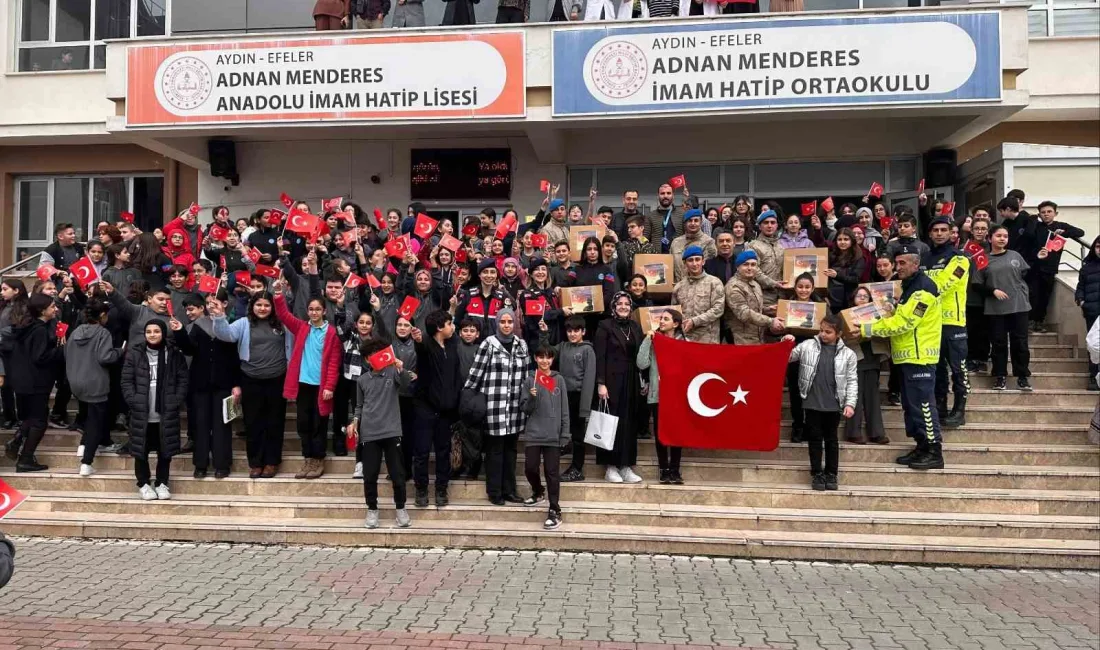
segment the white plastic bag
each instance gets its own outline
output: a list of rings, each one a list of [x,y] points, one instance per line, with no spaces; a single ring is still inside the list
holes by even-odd
[[[591,411],[586,430],[584,443],[609,451],[614,448],[617,428],[619,417],[609,414],[607,399],[601,401],[597,409]]]

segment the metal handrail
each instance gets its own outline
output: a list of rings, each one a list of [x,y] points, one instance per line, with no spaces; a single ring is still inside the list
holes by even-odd
[[[0,270],[0,276],[8,276],[14,270],[24,266],[29,266],[33,261],[33,267],[29,268],[27,272],[23,274],[14,274],[20,276],[33,274],[38,265],[38,259],[40,258],[44,251],[39,251],[39,252],[1,269]]]
[[[1083,264],[1083,260],[1088,254],[1091,247],[1091,244],[1078,237],[1066,238],[1080,245],[1080,252],[1074,252],[1073,247],[1067,247],[1062,251],[1069,254],[1069,259],[1064,254],[1060,261],[1058,272],[1065,271],[1080,271]],[[1076,262],[1076,267],[1073,263]]]

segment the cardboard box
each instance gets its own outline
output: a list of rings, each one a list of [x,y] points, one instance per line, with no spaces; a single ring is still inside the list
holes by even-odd
[[[845,332],[852,334],[858,333],[862,324],[873,322],[882,318],[886,315],[882,310],[880,306],[874,303],[870,303],[841,311],[840,315]]]
[[[783,322],[788,331],[795,334],[814,335],[820,331],[820,324],[826,313],[826,304],[822,302],[807,302],[784,300],[782,299],[778,301],[776,317]]]
[[[581,261],[582,248],[585,240],[590,237],[594,237],[601,242],[606,233],[606,227],[601,224],[593,225],[571,225],[569,228],[569,238],[571,258],[575,263]]]
[[[783,280],[793,286],[796,278],[800,275],[807,272],[815,277],[815,289],[828,289],[828,276],[824,275],[828,267],[828,249],[822,248],[810,248],[808,249],[788,249],[784,251],[783,268]]]
[[[902,293],[902,284],[900,280],[898,281],[891,281],[868,283],[861,284],[858,286],[866,288],[870,291],[874,303],[881,305],[889,302],[893,304],[897,303]]]
[[[674,265],[673,256],[669,254],[638,254],[634,256],[633,272],[644,276],[647,281],[647,291],[652,294],[671,294],[675,285],[674,280]],[[625,282],[628,278],[622,278]]]
[[[662,313],[668,310],[672,310],[682,314],[681,306],[675,305],[662,306],[646,307],[636,309],[633,314],[634,319],[641,327],[643,333],[649,333],[655,329],[659,318]]]
[[[590,285],[590,286],[566,287],[561,288],[561,299],[563,307],[569,306],[575,313],[602,313],[604,309],[604,300],[601,285]]]

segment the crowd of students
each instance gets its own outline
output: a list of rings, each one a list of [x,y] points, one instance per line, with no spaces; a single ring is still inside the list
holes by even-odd
[[[1027,331],[1042,329],[1060,255],[1050,237],[1081,237],[1081,230],[1057,220],[1057,205],[1044,201],[1037,216],[1020,211],[1020,194],[1000,201],[996,219],[981,205],[963,217],[941,216],[941,203],[922,194],[916,207],[887,205],[875,197],[801,217],[768,200],[757,209],[748,196],[703,212],[685,187],[679,200],[668,184],[659,187],[657,210],[641,215],[636,190],[624,193],[622,210],[567,207],[552,188],[532,222],[488,208],[456,225],[443,219],[418,236],[422,204],[373,216],[351,201],[331,208],[312,237],[288,229],[265,208],[235,222],[224,205],[211,210],[211,223],[200,224],[196,211],[185,211],[154,233],[141,233],[129,223],[100,224],[95,240],[81,245],[66,223],[40,258],[39,277],[29,292],[22,280],[6,279],[0,287],[0,358],[3,362],[3,426],[17,431],[5,448],[20,473],[47,470],[34,456],[48,425],[81,431],[80,476],[91,476],[97,452],[128,453],[135,458],[136,483],[142,500],[169,499],[171,458],[190,452],[196,479],[230,476],[234,430],[222,415],[226,403],[241,405],[250,479],[272,478],[281,470],[288,402],[293,402],[302,457],[298,480],[323,476],[326,455],[356,455],[354,477],[363,479],[369,529],[378,526],[378,478],[384,461],[393,487],[397,525],[409,526],[405,482],[413,480],[415,506],[429,506],[430,460],[434,451],[434,503],[447,506],[449,480],[485,476],[487,498],[494,504],[548,505],[545,527],[561,525],[560,482],[583,481],[591,459],[584,441],[589,413],[598,408],[619,417],[613,449],[596,449],[594,462],[611,483],[637,483],[638,439],[654,438],[661,483],[682,484],[681,449],[664,445],[657,430],[660,375],[651,339],[665,335],[701,343],[749,345],[796,338],[788,373],[793,442],[808,441],[813,489],[838,489],[838,428],[850,442],[887,444],[879,393],[880,372],[889,372],[889,403],[904,403],[906,431],[917,447],[897,461],[917,470],[943,468],[940,428],[964,425],[969,372],[983,371],[991,359],[996,389],[1006,389],[1010,352],[1017,388],[1031,391]],[[855,334],[842,327],[838,312],[874,300],[863,282],[900,280],[904,290],[875,327]],[[808,247],[828,248],[828,290],[816,291],[812,275],[782,280],[784,250]],[[826,303],[827,313],[816,336],[793,335],[776,315],[780,298]],[[1100,314],[1100,238],[1096,239],[1081,271],[1076,297],[1090,327]],[[676,261],[672,295],[649,295],[647,277],[633,272],[636,254],[671,253]],[[579,313],[562,300],[562,287],[601,286],[606,309]],[[606,236],[583,240],[575,263],[569,229],[590,223],[605,227]],[[642,331],[635,310],[668,303],[679,306],[659,313],[652,331]],[[530,493],[521,497],[515,474],[521,434]],[[69,269],[88,260],[100,279],[81,287]],[[935,405],[921,401],[926,380],[935,384]],[[67,416],[74,396],[79,406],[71,424]],[[311,206],[297,202],[292,209],[309,214]]]

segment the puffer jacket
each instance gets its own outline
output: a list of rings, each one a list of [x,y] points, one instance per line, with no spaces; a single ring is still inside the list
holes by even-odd
[[[774,320],[761,312],[765,304],[760,284],[754,280],[746,281],[736,275],[725,285],[726,319],[727,327],[730,331],[736,345],[752,345],[761,343],[764,331]]]
[[[855,408],[858,396],[857,355],[844,344],[842,340],[838,339],[834,366],[837,400],[841,405]],[[802,398],[806,400],[815,377],[822,346],[819,335],[801,343],[792,350],[789,360],[792,363],[799,363],[798,389]]]
[[[704,260],[708,260],[717,256],[715,241],[709,235],[699,232],[694,239],[689,239],[686,233],[673,240],[670,246],[669,253],[673,256],[674,280],[678,282],[687,276],[686,267],[682,259],[683,252],[690,246],[699,246],[703,251]]]
[[[1080,269],[1075,294],[1075,300],[1080,306],[1086,318],[1095,318],[1100,316],[1100,258],[1090,254],[1085,260]]]
[[[179,454],[181,448],[180,421],[186,401],[189,379],[186,359],[173,343],[166,342],[164,352],[164,368],[159,368],[157,373],[158,389],[162,391],[163,402],[160,417],[160,443],[158,453],[171,457]],[[148,426],[151,376],[146,343],[142,340],[128,349],[124,361],[121,380],[122,392],[130,409],[130,449],[133,457],[145,457],[148,446],[146,436]]]
[[[780,244],[778,236],[767,237],[762,234],[748,244],[747,249],[756,252],[758,259],[759,270],[756,280],[761,288],[766,305],[777,305],[778,297],[775,284],[782,279],[784,248]]]
[[[689,341],[705,343],[719,343],[721,319],[725,310],[725,292],[723,284],[719,279],[702,272],[698,277],[687,276],[675,285],[672,296],[672,304],[680,305],[684,319],[692,321],[692,330],[685,335]]]
[[[780,234],[779,239],[779,244],[784,250],[789,249],[796,249],[813,248],[814,244],[809,237],[806,230],[801,230],[798,234],[792,235],[785,231]]]

